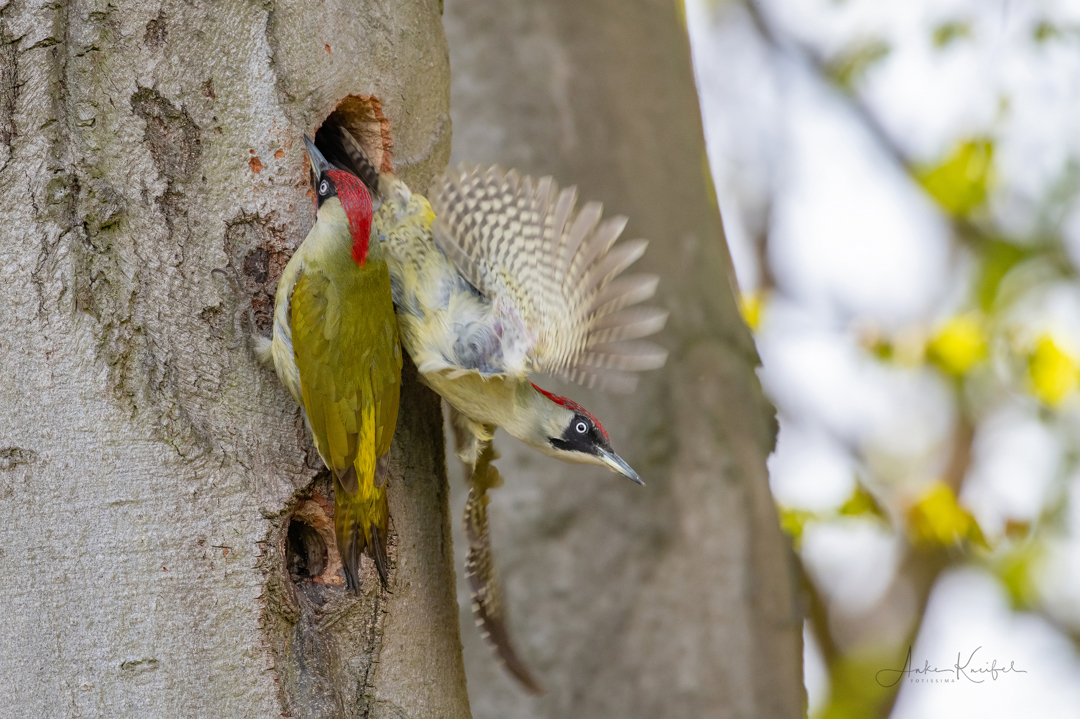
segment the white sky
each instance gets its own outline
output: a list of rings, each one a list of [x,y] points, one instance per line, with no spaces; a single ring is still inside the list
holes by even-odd
[[[736,270],[743,290],[756,288],[761,278],[753,238],[769,228],[769,259],[780,291],[771,301],[758,339],[764,385],[782,413],[779,445],[769,464],[774,493],[783,505],[821,511],[839,505],[850,494],[857,468],[849,447],[859,447],[877,472],[898,483],[928,481],[940,470],[955,408],[943,382],[931,372],[881,365],[859,348],[859,329],[870,326],[889,332],[915,327],[927,331],[965,300],[968,265],[953,250],[947,224],[829,87],[824,87],[793,55],[773,52],[760,41],[745,13],[734,2],[687,0],[687,11],[711,165]],[[992,133],[1000,178],[990,207],[1002,224],[1017,233],[1032,233],[1043,223],[1063,223],[1070,257],[1080,260],[1080,207],[1050,208],[1044,200],[1080,155],[1080,1],[994,0],[760,0],[775,27],[829,55],[859,39],[885,41],[892,50],[859,82],[860,93],[904,151],[921,162],[939,160],[959,139]],[[1068,641],[1041,618],[1011,612],[996,580],[973,569],[947,575],[935,588],[913,659],[951,667],[957,653],[981,647],[979,658],[1012,661],[1028,671],[983,684],[905,684],[893,716],[905,719],[1017,716],[1047,719],[1080,716],[1080,662]],[[1080,479],[1061,482],[1063,441],[1028,402],[1004,405],[979,427],[972,470],[962,496],[989,535],[999,535],[1007,519],[1034,519],[1057,480],[1076,495]],[[804,538],[804,557],[812,574],[842,608],[855,609],[870,604],[887,585],[899,554],[893,538],[858,520],[812,529]],[[1050,287],[1018,308],[1009,320],[1031,336],[1048,329],[1080,351],[1080,289],[1066,285]],[[1080,550],[1074,538],[1055,544],[1043,568],[1045,600],[1055,617],[1080,623]],[[825,699],[828,684],[813,643],[808,642],[806,675],[812,710]],[[960,22],[970,30],[943,48],[933,46],[933,31],[944,22]],[[1038,45],[1032,31],[1045,18],[1064,29],[1060,38]],[[1080,537],[1080,508],[1070,504],[1071,538]]]

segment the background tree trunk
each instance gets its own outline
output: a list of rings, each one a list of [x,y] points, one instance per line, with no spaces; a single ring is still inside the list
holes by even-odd
[[[801,664],[802,615],[794,599],[796,583],[769,490],[765,462],[775,440],[774,410],[763,397],[754,371],[758,361],[749,333],[739,317],[729,281],[732,273],[708,168],[681,4],[663,0],[627,3],[616,0],[446,0],[446,27],[451,49],[454,161],[495,162],[578,185],[581,197],[603,200],[607,212],[631,216],[625,237],[649,237],[653,243],[636,268],[661,274],[659,301],[673,312],[661,340],[673,351],[664,371],[649,374],[633,397],[610,397],[568,387],[566,392],[606,420],[615,448],[638,470],[648,485],[644,490],[601,470],[566,465],[534,453],[503,434],[497,439],[506,486],[493,494],[493,544],[507,590],[511,623],[521,651],[549,692],[538,700],[525,695],[498,667],[474,630],[463,631],[472,707],[477,717],[699,718],[706,717],[800,717],[804,710]],[[462,600],[462,623],[472,624]]]
[[[391,475],[393,593],[381,593],[369,564],[360,598],[334,585],[337,556],[326,527],[326,482],[294,406],[272,372],[256,364],[233,316],[251,301],[264,327],[279,271],[315,220],[300,134],[313,131],[346,95],[377,97],[364,107],[395,145],[395,167],[407,182],[422,188],[445,164],[449,149],[448,60],[437,0],[291,2],[92,0],[0,0],[0,577],[0,690],[6,715],[146,717],[468,717],[451,564],[441,423],[436,399],[407,371]],[[211,269],[225,266],[240,273],[240,297]]]

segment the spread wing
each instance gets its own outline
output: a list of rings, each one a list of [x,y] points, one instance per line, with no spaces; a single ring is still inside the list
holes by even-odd
[[[449,170],[436,184],[430,198],[436,217],[433,229],[435,241],[464,277],[491,302],[503,343],[506,373],[524,375],[537,370],[590,386],[619,391],[632,391],[638,371],[662,367],[667,353],[660,345],[640,340],[662,329],[668,313],[657,308],[632,306],[654,295],[658,278],[646,275],[618,276],[645,252],[646,240],[631,240],[614,246],[626,223],[626,217],[602,218],[602,205],[592,201],[577,210],[575,188],[559,189],[550,176],[536,180],[494,167],[484,170],[463,165]]]
[[[340,293],[324,274],[316,270],[305,269],[296,283],[290,303],[291,327],[305,410],[318,451],[350,495],[360,490],[357,475],[368,483],[375,474],[375,460],[388,452],[397,421],[401,360],[392,313],[376,313],[349,298],[372,296],[351,288],[343,288]],[[389,304],[389,283],[387,279],[384,293]],[[372,341],[386,333],[385,342]]]

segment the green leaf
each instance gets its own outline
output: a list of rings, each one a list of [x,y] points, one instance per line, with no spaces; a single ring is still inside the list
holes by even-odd
[[[890,48],[883,40],[872,40],[858,45],[841,53],[826,63],[825,72],[837,85],[850,92],[868,69],[872,65],[888,55]]]
[[[933,42],[934,46],[940,49],[958,39],[971,37],[971,28],[968,23],[956,21],[944,23],[936,27],[933,33]]]
[[[997,293],[1003,278],[1012,268],[1027,256],[1027,252],[1023,249],[1005,241],[997,240],[991,240],[980,246],[981,254],[980,261],[981,263],[975,289],[978,302],[983,311],[989,312],[997,299]]]
[[[1060,30],[1052,23],[1048,20],[1043,19],[1034,27],[1032,35],[1034,40],[1039,43],[1062,36]]]
[[[878,644],[853,648],[833,661],[829,666],[830,691],[828,703],[813,719],[862,719],[887,716],[887,708],[896,691],[895,687],[883,686],[896,678],[894,671],[883,675],[882,670],[904,668],[908,647],[903,647]]]

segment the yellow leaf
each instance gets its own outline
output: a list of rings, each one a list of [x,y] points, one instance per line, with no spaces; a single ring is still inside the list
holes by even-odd
[[[879,643],[864,644],[841,652],[828,664],[830,687],[827,703],[812,719],[858,719],[887,716],[891,698],[895,695],[895,688],[884,685],[894,673],[882,674],[883,669],[904,666],[907,647],[890,646]]]
[[[992,569],[1008,593],[1013,609],[1029,609],[1038,603],[1037,574],[1042,567],[1046,554],[1044,545],[1035,541],[1026,541],[1018,543],[993,564]]]
[[[1029,360],[1028,367],[1033,393],[1036,397],[1049,406],[1056,407],[1077,388],[1077,364],[1073,358],[1060,349],[1049,335],[1045,335],[1039,341]]]
[[[931,340],[927,349],[929,359],[947,372],[955,376],[961,376],[987,356],[987,346],[986,335],[981,316],[976,313],[969,313],[949,319]]]
[[[983,139],[974,139],[959,144],[941,165],[916,170],[916,177],[928,193],[949,213],[955,216],[966,216],[985,201],[992,171],[993,142]]]
[[[746,323],[753,333],[759,329],[764,309],[765,298],[762,292],[751,292],[749,293],[742,293],[739,298],[739,309]]]
[[[908,510],[909,534],[916,544],[947,546],[967,540],[988,549],[987,543],[974,517],[965,509],[960,506],[952,489],[942,482],[935,482],[925,491],[916,504]]]
[[[806,524],[810,520],[814,518],[814,513],[804,510],[780,507],[780,521],[783,531],[792,537],[794,545],[798,548],[801,542],[801,537]]]
[[[840,515],[857,516],[865,514],[871,514],[883,518],[887,517],[884,512],[872,494],[869,493],[860,483],[856,483],[856,487],[850,498],[841,507],[839,511]]]

